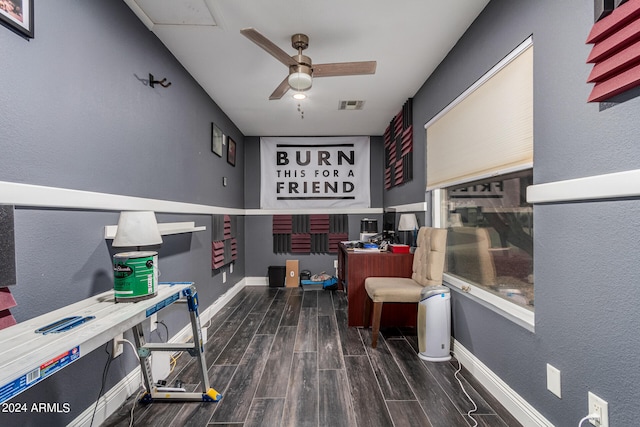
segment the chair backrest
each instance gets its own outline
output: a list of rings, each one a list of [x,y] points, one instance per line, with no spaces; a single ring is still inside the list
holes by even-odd
[[[417,242],[417,247],[414,253],[412,279],[416,282],[423,286],[436,285],[441,285],[442,282],[447,240],[447,229],[434,228],[430,227],[421,227],[418,233]]]

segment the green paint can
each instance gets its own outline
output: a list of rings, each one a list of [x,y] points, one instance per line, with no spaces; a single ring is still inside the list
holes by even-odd
[[[154,297],[157,293],[158,272],[157,265],[158,256],[156,251],[139,251],[135,252],[127,252],[115,254],[113,258],[114,278],[114,292],[116,302],[134,302]]]

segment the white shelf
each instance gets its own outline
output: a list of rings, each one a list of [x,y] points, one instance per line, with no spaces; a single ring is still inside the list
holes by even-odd
[[[175,222],[173,223],[159,223],[158,226],[161,235],[168,235],[193,232],[202,231],[206,230],[206,226],[195,226],[195,222]],[[117,232],[117,225],[109,225],[105,227],[105,239],[114,239]]]

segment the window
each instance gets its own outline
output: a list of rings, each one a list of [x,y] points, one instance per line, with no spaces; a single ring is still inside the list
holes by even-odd
[[[454,279],[475,285],[490,293],[532,311],[534,303],[533,256],[533,207],[526,202],[526,187],[532,184],[532,169],[524,171],[449,187],[440,190],[440,227],[449,228],[445,272]]]
[[[526,201],[526,187],[532,184],[533,148],[533,41],[531,36],[508,55],[426,124],[426,190],[434,193],[433,225],[449,229],[445,282],[468,293],[485,305],[527,327],[534,326],[533,263],[533,208]]]

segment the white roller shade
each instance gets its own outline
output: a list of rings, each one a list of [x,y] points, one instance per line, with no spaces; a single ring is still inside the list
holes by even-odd
[[[446,187],[451,185],[531,166],[533,159],[533,49],[531,39],[529,39],[435,117],[426,125],[427,151],[426,168],[427,190]]]

